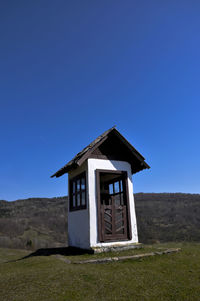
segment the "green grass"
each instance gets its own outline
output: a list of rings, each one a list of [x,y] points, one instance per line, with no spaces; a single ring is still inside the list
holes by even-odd
[[[29,253],[27,251],[19,250],[0,249],[0,300],[5,301],[16,301],[20,300],[29,301],[35,300],[44,301],[46,300],[51,301],[57,300],[61,301],[82,300],[112,301],[117,300],[145,300],[159,301],[166,300],[179,300],[183,301],[190,300],[200,300],[200,244],[196,243],[171,243],[169,244],[157,244],[152,246],[148,246],[141,250],[126,251],[118,253],[108,253],[93,255],[71,256],[71,260],[90,259],[88,258],[136,254],[144,252],[150,252],[159,248],[178,247],[182,248],[181,252],[177,253],[146,258],[135,261],[129,260],[104,264],[67,264],[55,256],[48,256],[32,257],[14,262],[15,259],[21,258]]]

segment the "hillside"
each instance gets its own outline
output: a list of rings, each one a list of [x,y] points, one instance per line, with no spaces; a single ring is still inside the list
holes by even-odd
[[[33,198],[11,202],[4,201],[0,201],[0,247],[34,249],[46,247],[58,247],[67,245],[67,197],[59,198]],[[159,194],[155,193],[139,193],[135,195],[135,202],[138,225],[139,238],[140,242],[148,243],[174,241],[200,241],[200,194],[164,193]]]
[[[67,222],[66,218],[67,214],[67,197],[63,197],[59,198],[32,198],[10,202],[0,201],[0,247],[34,249],[46,247],[55,247],[66,246],[67,238]]]
[[[138,226],[139,238],[141,242],[148,243],[160,242],[177,241],[200,241],[200,194],[165,193],[157,194],[159,193],[140,193],[135,195],[135,202]]]

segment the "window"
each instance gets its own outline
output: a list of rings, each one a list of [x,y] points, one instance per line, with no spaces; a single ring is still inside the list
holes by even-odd
[[[80,210],[81,209],[86,209],[86,176],[85,172],[81,174],[70,180],[70,211]]]
[[[111,195],[116,205],[124,205],[124,201],[123,188],[123,183],[121,178],[117,179],[119,180],[113,180],[113,181],[109,183],[108,188],[109,194],[109,198],[110,200]]]

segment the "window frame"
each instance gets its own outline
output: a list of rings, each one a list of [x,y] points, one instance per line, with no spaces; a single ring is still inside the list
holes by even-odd
[[[86,176],[86,172],[82,172],[82,173],[74,177],[69,180],[69,211],[74,211],[83,210],[87,208],[87,193]],[[82,204],[82,196],[83,192],[85,196],[85,204]],[[82,179],[84,179],[85,185],[85,189],[82,189]],[[78,203],[78,194],[80,197],[80,205],[76,204]],[[79,191],[77,188],[78,184],[77,186],[78,180],[80,186]],[[73,198],[75,195],[75,207],[73,203]],[[75,193],[73,190],[73,186],[75,182]]]
[[[108,182],[108,185],[109,197],[115,198],[115,196],[119,196],[120,201],[120,205],[126,205],[125,191],[125,187],[124,176],[123,174],[119,176],[119,177],[112,180]],[[116,191],[115,184],[115,183],[119,183],[118,184],[119,191]],[[110,184],[112,188],[112,193],[110,193]]]

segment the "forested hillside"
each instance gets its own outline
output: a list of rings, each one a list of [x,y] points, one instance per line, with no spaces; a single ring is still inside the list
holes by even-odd
[[[35,249],[49,247],[58,247],[67,245],[67,218],[66,220],[67,212],[67,200],[66,196],[61,198],[32,198],[23,200],[19,200],[12,202],[0,201],[0,247],[21,248]]]
[[[67,246],[67,197],[59,198],[35,198],[13,201],[15,202],[0,201],[0,247],[36,249],[46,247],[54,247]],[[145,243],[176,241],[200,241],[200,194],[163,193],[159,194],[153,193],[139,193],[135,195],[135,202],[138,226],[139,240]]]
[[[140,193],[135,195],[135,202],[138,226],[139,238],[141,242],[150,243],[157,242],[180,241],[200,241],[200,194],[165,193],[157,194],[159,193]]]

